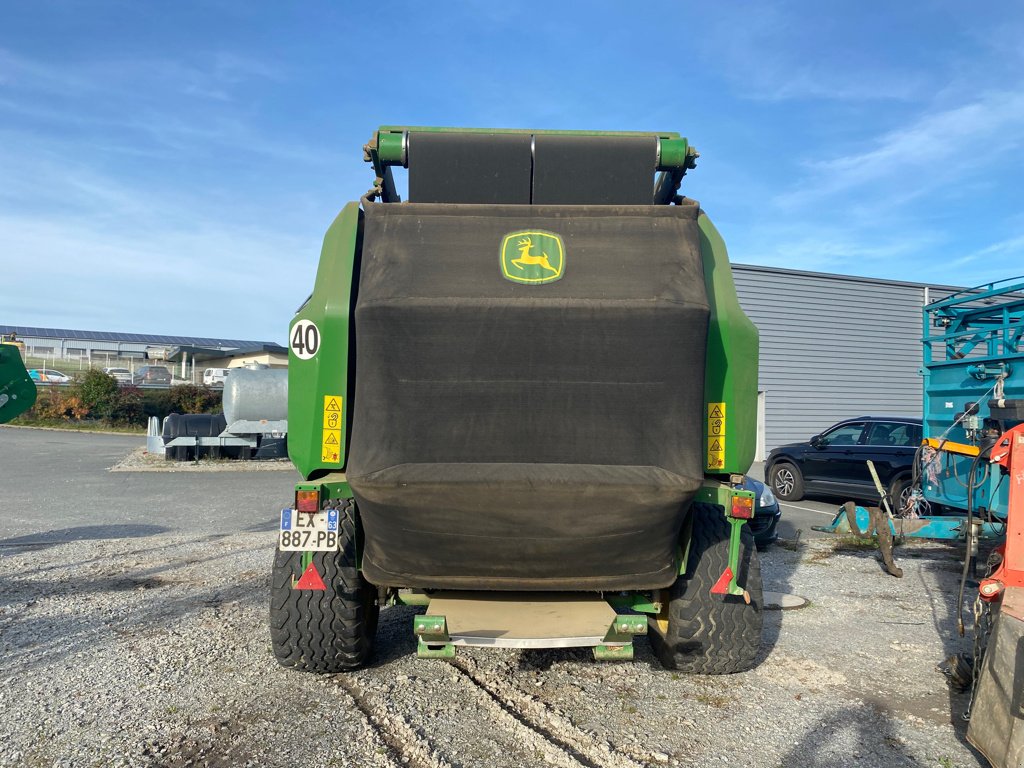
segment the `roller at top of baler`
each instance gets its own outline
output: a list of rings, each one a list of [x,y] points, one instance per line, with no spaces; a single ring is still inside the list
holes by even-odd
[[[653,591],[674,589],[701,547],[725,546],[707,589],[750,600],[741,528],[751,494],[734,488],[754,457],[758,334],[739,307],[722,239],[697,203],[675,194],[697,155],[678,134],[590,133],[385,127],[363,148],[376,173],[374,187],[361,202],[347,205],[326,235],[314,292],[290,326],[289,453],[306,481],[298,485],[295,508],[282,514],[280,567],[325,573],[312,554],[297,560],[287,552],[342,552],[348,524],[361,578],[395,600],[399,590],[641,591],[667,627],[670,600],[654,601]],[[408,168],[409,202],[401,202],[389,169],[396,164]],[[708,523],[696,525],[694,499],[719,505]]]

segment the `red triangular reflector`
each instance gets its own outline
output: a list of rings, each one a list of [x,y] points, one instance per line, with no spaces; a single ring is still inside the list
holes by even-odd
[[[710,591],[713,594],[726,594],[728,590],[728,587],[733,577],[733,573],[729,567],[727,567]]]
[[[310,563],[300,579],[295,584],[294,589],[316,590],[326,591],[326,587],[321,577],[317,571],[314,563]]]

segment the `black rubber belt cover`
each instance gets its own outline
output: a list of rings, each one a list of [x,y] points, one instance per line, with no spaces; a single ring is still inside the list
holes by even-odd
[[[467,206],[406,203],[367,205],[359,292],[354,315],[357,360],[348,478],[358,503],[366,539],[362,568],[376,585],[497,589],[637,589],[663,587],[673,582],[677,534],[702,476],[703,390],[708,310],[695,206]],[[505,235],[539,230],[559,234],[565,242],[565,275],[556,282],[534,286],[510,282],[502,276],[499,254]]]
[[[515,134],[423,133],[411,132],[409,136],[408,158],[409,174],[409,198],[411,202],[432,203],[530,204],[532,174],[531,136]]]
[[[596,205],[650,205],[653,198],[653,175],[657,160],[657,140],[653,137],[623,137],[412,132],[409,136],[409,197],[411,202],[428,203]]]
[[[657,143],[655,137],[614,137],[538,135],[535,139],[532,203],[537,204],[588,205],[651,205],[653,198],[653,176],[657,161]]]

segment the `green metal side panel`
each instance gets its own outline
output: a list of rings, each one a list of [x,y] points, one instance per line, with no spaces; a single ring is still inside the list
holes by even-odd
[[[321,502],[334,499],[352,499],[352,493],[344,473],[332,473],[311,481],[303,481],[296,483],[295,490],[315,490],[320,492]]]
[[[13,344],[0,344],[0,423],[5,423],[12,420],[32,407],[36,399],[36,385],[27,372],[18,347]]]
[[[288,434],[289,456],[304,479],[325,472],[340,472],[345,465],[345,448],[349,408],[348,393],[349,325],[351,307],[353,270],[358,240],[361,214],[358,203],[353,202],[346,205],[327,231],[323,245],[313,294],[298,312],[289,327]],[[318,347],[314,355],[305,360],[297,350],[295,331],[299,323],[307,330],[310,322],[317,327]]]
[[[759,343],[757,330],[739,305],[724,240],[708,217],[702,212],[698,218],[705,278],[710,309],[705,380],[705,412],[707,428],[705,438],[705,473],[710,474],[745,474],[753,462],[756,446],[756,433]]]

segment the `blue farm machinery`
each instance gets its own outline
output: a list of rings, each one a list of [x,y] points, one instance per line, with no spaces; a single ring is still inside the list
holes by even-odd
[[[966,545],[958,608],[962,612],[964,587],[969,573],[976,575],[980,539],[994,539],[995,546],[984,565],[973,606],[975,650],[971,657],[950,660],[951,677],[972,691],[968,738],[998,768],[1024,767],[1024,279],[1016,278],[958,292],[927,304],[923,310],[923,441],[918,451],[913,492],[905,506],[880,510],[845,504],[827,530],[863,534],[877,529],[883,551],[890,536],[958,540]],[[882,552],[888,568],[898,576],[889,552]],[[961,617],[958,632],[965,633]]]
[[[968,737],[996,767],[1024,766],[1024,337],[1024,283],[1017,279],[954,294],[925,306],[923,336],[924,436],[919,466],[924,511],[952,511],[964,513],[950,519],[959,522],[958,534],[966,540],[965,571],[974,564],[980,536],[1003,536],[987,561],[987,574],[981,579],[976,600],[974,633],[983,640],[984,654],[971,660],[974,680]],[[927,524],[929,514],[919,520]]]

